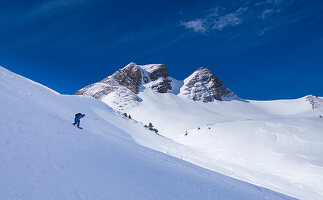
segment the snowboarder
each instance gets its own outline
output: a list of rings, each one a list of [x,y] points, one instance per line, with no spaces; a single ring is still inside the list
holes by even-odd
[[[75,126],[76,124],[78,128],[80,124],[80,119],[86,116],[84,115],[86,114],[78,113],[76,115],[75,113],[75,118],[74,121],[76,121],[72,124]]]

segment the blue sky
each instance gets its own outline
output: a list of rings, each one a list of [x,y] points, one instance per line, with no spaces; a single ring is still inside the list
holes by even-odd
[[[43,84],[61,93],[70,94],[91,83],[99,81],[130,62],[140,64],[165,63],[170,75],[177,79],[184,79],[198,68],[203,66],[210,69],[232,90],[242,98],[262,100],[296,98],[310,94],[323,96],[323,0],[270,0],[248,1],[243,0],[201,1],[130,1],[70,0],[30,1],[0,1],[0,65],[6,68]]]

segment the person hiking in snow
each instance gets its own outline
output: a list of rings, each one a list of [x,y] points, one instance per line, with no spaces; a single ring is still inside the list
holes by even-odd
[[[78,113],[76,114],[75,115],[75,120],[74,118],[75,123],[74,121],[73,125],[77,125],[78,128],[80,124],[80,119],[86,116],[84,115],[86,114]]]

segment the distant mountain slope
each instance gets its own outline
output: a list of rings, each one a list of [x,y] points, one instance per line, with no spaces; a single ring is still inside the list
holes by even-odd
[[[217,100],[234,100],[239,98],[234,93],[224,86],[222,82],[209,70],[205,68],[198,69],[183,82],[169,77],[168,72],[164,64],[160,64],[138,65],[134,63],[129,63],[128,65],[102,80],[96,83],[94,83],[81,89],[74,94],[79,95],[91,96],[101,100],[117,110],[123,110],[130,107],[138,105],[141,100],[138,96],[139,93],[145,91],[154,91],[160,93],[174,93],[176,88],[178,96],[186,97],[195,101],[211,102]],[[176,87],[181,84],[181,89]]]
[[[129,199],[162,199],[186,200],[193,199],[240,199],[249,200],[270,199],[274,200],[293,199],[275,192],[215,173],[173,157],[142,146],[145,145],[161,151],[178,153],[181,158],[179,148],[187,155],[191,150],[166,138],[153,134],[136,121],[124,119],[103,103],[93,98],[78,96],[61,95],[43,86],[0,67],[0,199],[39,200],[48,200],[93,199],[97,200],[110,199],[118,200]],[[86,113],[86,117],[81,122],[81,126],[85,129],[81,130],[72,125],[73,117],[76,112]]]

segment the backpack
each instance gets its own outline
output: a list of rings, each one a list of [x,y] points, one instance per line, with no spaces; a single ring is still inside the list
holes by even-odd
[[[78,117],[83,114],[79,113],[78,113],[74,115],[76,116],[74,117]]]

